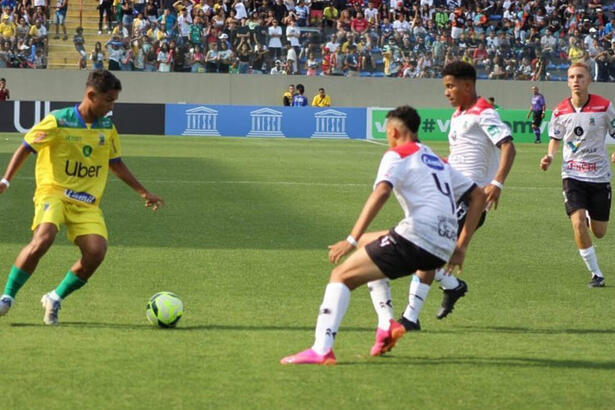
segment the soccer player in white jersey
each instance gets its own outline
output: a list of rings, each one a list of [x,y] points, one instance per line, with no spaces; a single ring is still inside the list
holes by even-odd
[[[323,298],[315,329],[315,342],[311,348],[282,359],[281,364],[336,364],[336,359],[332,349],[339,326],[348,306],[351,290],[371,281],[388,277],[392,279],[409,275],[416,271],[422,281],[432,281],[436,270],[449,261],[448,269],[461,268],[467,247],[485,205],[486,195],[471,180],[449,166],[424,145],[416,140],[421,118],[415,110],[407,105],[387,113],[386,134],[391,149],[385,153],[381,161],[374,187],[348,237],[330,246],[329,259],[335,264],[358,245],[357,240],[365,241],[365,237],[370,238],[365,246],[361,246],[347,259],[333,270]],[[404,217],[394,229],[376,233],[365,233],[367,228],[389,197],[393,191],[404,211]],[[462,197],[470,197],[465,229],[457,239],[456,201]],[[384,350],[390,349],[405,332],[403,326],[391,319],[387,330],[388,334]]]
[[[611,193],[610,180],[612,176],[606,144],[607,133],[615,137],[615,109],[609,100],[594,94],[589,94],[588,90],[591,79],[589,69],[582,63],[571,64],[568,70],[568,86],[572,95],[557,105],[553,113],[549,128],[550,141],[547,154],[540,161],[541,169],[547,171],[562,142],[564,143],[562,169],[563,189],[565,208],[572,225],[575,241],[582,259],[592,275],[589,287],[605,287],[603,274],[599,267],[587,224],[596,238],[601,238],[606,234],[611,204]],[[615,153],[610,160],[615,163]]]
[[[487,195],[487,208],[497,207],[503,186],[512,166],[516,152],[509,127],[500,118],[498,113],[490,103],[476,93],[476,71],[472,65],[460,61],[448,64],[442,71],[445,96],[456,110],[452,116],[449,137],[449,164],[483,188]],[[379,355],[381,329],[393,315],[389,283],[387,279],[368,283],[373,304],[378,316],[378,327],[375,344],[372,350],[372,355]],[[438,320],[444,318],[452,311],[457,300],[467,292],[467,284],[452,275],[447,275],[441,269],[436,272],[435,280],[439,281],[444,293],[443,301],[437,315]],[[420,330],[419,315],[430,287],[415,280],[411,283],[409,291],[409,302],[400,320],[407,331]],[[467,204],[460,202],[458,206],[459,225],[461,230],[467,210]],[[484,213],[478,226],[484,222]]]

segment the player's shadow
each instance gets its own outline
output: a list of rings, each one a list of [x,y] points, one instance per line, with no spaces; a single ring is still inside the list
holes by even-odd
[[[435,330],[433,333],[498,333],[521,334],[542,334],[547,335],[570,334],[576,334],[580,335],[587,334],[615,334],[615,328],[586,329],[576,328],[562,328],[546,329],[522,327],[502,326],[487,326],[465,325],[455,326],[455,330],[446,331],[448,330],[441,331]]]
[[[275,325],[226,325],[216,324],[194,325],[185,325],[180,324],[177,328],[168,329],[172,331],[179,331],[183,332],[190,331],[208,331],[212,330],[221,331],[314,331],[314,326],[297,326]],[[97,329],[116,329],[139,330],[148,330],[152,329],[157,330],[158,328],[146,323],[142,324],[94,322],[69,321],[67,322],[61,322],[57,327],[67,327]],[[371,333],[375,330],[370,327],[348,327],[343,329],[344,332],[367,332]],[[49,327],[42,323],[11,323],[10,326],[15,327]]]
[[[365,365],[398,366],[402,367],[415,366],[445,366],[449,367],[453,365],[479,367],[505,367],[536,368],[540,367],[549,368],[587,369],[598,370],[615,370],[615,361],[611,360],[603,361],[598,361],[571,359],[558,359],[523,357],[479,357],[475,356],[437,357],[390,356],[384,356],[380,358],[353,362],[337,362],[340,366]]]

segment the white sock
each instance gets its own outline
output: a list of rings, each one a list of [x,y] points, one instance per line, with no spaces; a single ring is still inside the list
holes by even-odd
[[[456,276],[452,275],[446,275],[444,269],[436,269],[435,280],[440,282],[442,288],[446,290],[454,289],[459,286],[459,282]]]
[[[420,313],[429,291],[430,285],[425,284],[420,282],[420,280],[417,276],[413,276],[410,286],[409,291],[409,300],[408,305],[406,309],[403,314],[405,318],[415,323],[417,323]]]
[[[378,327],[383,330],[388,330],[390,325],[390,320],[394,318],[389,279],[384,279],[368,282],[367,285],[374,308],[378,316]]]
[[[326,286],[322,304],[321,304],[315,330],[315,340],[312,349],[320,355],[326,354],[333,346],[335,337],[342,319],[347,309],[350,299],[350,291],[348,287],[342,283],[330,283]]]
[[[49,293],[49,297],[53,300],[59,302],[63,301],[62,300],[62,298],[57,294],[55,290],[53,290],[53,291]]]
[[[592,246],[585,249],[579,249],[580,256],[581,256],[586,266],[591,273],[596,276],[603,277],[603,275],[598,265],[597,258],[594,247]]]

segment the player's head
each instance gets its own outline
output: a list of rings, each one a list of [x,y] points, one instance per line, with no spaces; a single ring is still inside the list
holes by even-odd
[[[288,88],[289,92],[292,94],[294,94],[295,90],[295,88],[294,84],[290,84]]]
[[[417,111],[412,107],[405,105],[397,108],[388,112],[386,118],[386,135],[390,146],[393,147],[400,145],[404,143],[418,140],[418,131],[421,121],[421,119]]]
[[[5,86],[6,84],[6,79],[4,78],[0,78],[0,84],[1,86]]]
[[[445,90],[445,96],[453,106],[457,107],[466,105],[475,99],[476,95],[475,84],[476,86],[476,70],[472,65],[461,61],[455,61],[445,66],[442,72],[443,82]]]
[[[580,63],[574,63],[569,67],[568,72],[568,86],[572,94],[586,94],[588,91],[589,85],[591,81],[591,75],[589,69],[586,64]]]
[[[89,73],[86,85],[86,93],[84,100],[87,104],[90,111],[97,117],[102,117],[112,110],[114,104],[117,99],[122,88],[120,80],[107,70],[96,70]]]
[[[493,97],[489,97],[488,100],[491,105],[494,105],[495,103],[495,98]]]
[[[305,90],[303,85],[301,84],[297,84],[296,88],[298,92],[298,93],[302,95],[304,93],[304,89]]]
[[[325,89],[323,88],[319,88],[318,91],[320,96],[324,97],[325,95]]]
[[[533,86],[531,89],[534,95],[537,95],[539,91],[538,88],[539,87]]]

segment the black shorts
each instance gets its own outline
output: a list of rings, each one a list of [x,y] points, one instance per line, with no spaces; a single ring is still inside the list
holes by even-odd
[[[469,202],[469,196],[460,200],[457,204],[457,210],[456,210],[458,222],[458,235],[460,234],[465,224]],[[483,225],[486,219],[487,212],[483,211],[481,215],[478,223],[475,230],[477,230]]]
[[[413,274],[417,270],[432,270],[442,267],[446,262],[414,244],[401,236],[391,229],[388,233],[367,244],[365,248],[368,255],[371,259],[388,278],[393,279]]]
[[[562,180],[564,200],[566,212],[568,216],[580,209],[586,209],[593,220],[600,221],[609,221],[611,202],[611,188],[610,183],[596,183],[581,181],[570,178],[566,178]]]
[[[542,111],[533,111],[533,115],[532,124],[537,127],[541,127],[540,126],[542,122]]]

